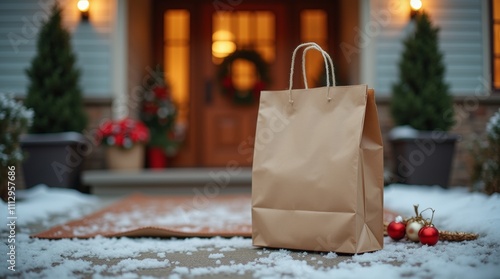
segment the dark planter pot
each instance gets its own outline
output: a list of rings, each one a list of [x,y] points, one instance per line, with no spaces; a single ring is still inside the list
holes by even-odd
[[[445,132],[437,131],[435,132],[419,132],[417,137],[411,138],[404,138],[390,139],[395,164],[394,168],[395,178],[396,182],[405,184],[424,185],[439,185],[443,187],[448,187],[454,154],[455,144],[459,137]]]
[[[37,134],[28,134],[21,137],[21,146],[26,156],[22,164],[25,182],[25,186],[29,188],[39,184],[45,184],[51,187],[58,187],[80,189],[81,185],[80,178],[83,164],[85,156],[91,151],[85,138],[82,134],[74,132],[65,132],[63,133]]]

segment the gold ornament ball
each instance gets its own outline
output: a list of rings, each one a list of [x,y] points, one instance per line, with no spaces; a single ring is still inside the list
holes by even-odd
[[[409,222],[406,227],[406,234],[409,239],[413,241],[417,242],[419,241],[419,237],[418,234],[420,230],[424,225],[421,223],[417,221],[412,221],[414,222]]]

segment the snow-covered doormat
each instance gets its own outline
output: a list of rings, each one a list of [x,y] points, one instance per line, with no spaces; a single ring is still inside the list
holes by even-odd
[[[191,197],[181,196],[151,196],[136,194],[118,201],[103,209],[79,219],[62,224],[33,235],[33,237],[49,239],[76,238],[91,238],[96,236],[113,237],[211,237],[215,236],[228,237],[240,236],[245,237],[251,237],[251,195],[222,195],[210,198],[195,196]],[[384,210],[384,218],[391,221],[396,215],[393,211]]]

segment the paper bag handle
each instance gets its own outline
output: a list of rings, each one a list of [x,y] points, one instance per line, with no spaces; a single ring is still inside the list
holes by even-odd
[[[332,79],[333,85],[331,86],[335,86],[335,79],[333,62],[330,56],[327,52],[322,49],[319,49],[315,46],[309,46],[304,49],[302,56],[302,70],[305,89],[308,89],[308,84],[306,74],[306,66],[305,68],[306,62],[306,53],[311,49],[316,49],[322,52],[324,56],[328,59],[329,64],[332,70]],[[329,81],[330,81],[328,77],[329,75],[329,70],[325,63],[326,74],[327,78],[327,84],[328,88],[330,86]]]
[[[328,63],[330,64],[332,71],[332,76],[333,86],[335,86],[335,78],[334,73],[333,62],[331,58],[327,52],[322,49],[319,45],[313,42],[304,43],[297,46],[293,52],[290,72],[289,87],[289,103],[293,105],[292,91],[293,83],[293,78],[295,59],[296,54],[299,49],[303,47],[307,46],[303,52],[302,61],[302,67],[304,83],[307,90],[308,86],[306,77],[305,64],[305,56],[308,50],[313,49],[319,50],[324,59],[327,78],[327,100],[331,102],[331,98],[329,95],[330,87],[329,72]]]

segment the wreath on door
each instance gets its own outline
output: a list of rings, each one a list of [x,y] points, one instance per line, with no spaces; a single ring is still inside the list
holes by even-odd
[[[260,93],[270,82],[269,71],[268,65],[264,60],[259,53],[253,50],[237,50],[225,58],[220,65],[218,72],[218,80],[222,93],[230,99],[236,104],[241,105],[248,105],[252,104],[259,99]],[[233,78],[233,66],[235,61],[241,59],[251,62],[255,66],[256,74],[256,80],[250,88],[244,89],[238,89]]]

